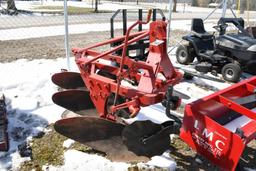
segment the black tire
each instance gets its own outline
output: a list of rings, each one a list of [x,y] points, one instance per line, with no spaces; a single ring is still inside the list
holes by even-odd
[[[237,82],[241,79],[240,78],[242,72],[241,68],[238,64],[234,63],[228,63],[230,64],[226,64],[222,69],[222,72],[221,72],[224,79],[225,80],[227,81],[236,83]]]
[[[185,65],[187,65],[193,62],[195,57],[196,56],[192,53],[190,53],[194,50],[193,49],[189,49],[190,47],[186,45],[180,45],[177,49],[176,54],[176,58],[179,63]]]

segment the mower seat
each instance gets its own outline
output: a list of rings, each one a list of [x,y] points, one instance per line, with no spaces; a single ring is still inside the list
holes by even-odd
[[[200,18],[194,18],[193,20],[192,18],[191,30],[194,36],[195,36],[202,39],[209,39],[213,38],[213,35],[212,35],[205,30],[203,20]]]

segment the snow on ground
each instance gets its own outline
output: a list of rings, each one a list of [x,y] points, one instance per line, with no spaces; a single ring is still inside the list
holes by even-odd
[[[10,138],[10,149],[8,153],[0,153],[0,170],[5,169],[17,169],[23,160],[30,160],[27,158],[21,158],[17,150],[17,146],[23,142],[29,140],[34,136],[36,136],[42,132],[46,131],[45,128],[49,123],[53,123],[57,120],[61,118],[61,115],[64,109],[53,104],[51,97],[57,90],[57,88],[51,81],[51,75],[54,73],[59,72],[61,68],[65,68],[66,64],[66,59],[60,59],[50,60],[43,59],[34,61],[20,60],[10,63],[0,63],[0,91],[4,92],[7,100],[8,108],[8,115],[9,121],[8,130]],[[121,170],[127,166],[125,163],[113,163],[99,156],[85,154],[75,151],[66,151],[65,156],[66,162],[64,166],[59,168],[49,167],[52,169],[66,170],[73,169],[92,168],[92,170],[104,168],[107,169],[112,170],[114,169]],[[135,119],[145,120],[150,119],[158,124],[170,119],[165,116],[164,108],[159,103],[150,107],[142,108],[139,115]],[[160,156],[153,158],[149,164],[156,165],[160,159],[164,159],[161,163],[168,165],[172,168],[176,165],[174,161]],[[184,82],[178,85],[180,90],[185,94],[191,92],[191,84]],[[201,90],[194,99],[201,97],[209,93],[205,90]],[[76,70],[73,57],[71,59],[72,63],[71,65],[72,70]],[[64,146],[69,146],[72,142],[65,142]],[[73,155],[78,157],[75,158],[71,157]],[[74,160],[77,158],[82,160]],[[95,168],[91,166],[95,164]]]
[[[64,61],[62,60],[37,60],[33,61],[20,60],[10,63],[0,64],[0,76],[1,80],[0,87],[0,91],[4,92],[7,100],[8,120],[8,129],[10,141],[10,149],[8,153],[0,152],[1,157],[6,156],[0,160],[0,170],[12,168],[14,169],[25,159],[21,159],[17,151],[17,146],[23,142],[30,139],[34,136],[37,136],[40,132],[44,131],[44,128],[50,123],[52,123],[59,119],[61,114],[65,110],[55,105],[54,106],[51,100],[51,94],[57,91],[56,86],[53,86],[50,79],[52,74],[59,71]]]
[[[86,170],[87,171],[126,171],[129,166],[130,165],[125,163],[119,162],[112,162],[103,157],[93,154],[87,154],[79,151],[73,150],[69,150],[64,154],[65,164],[65,165],[61,167],[57,167],[49,166],[48,170],[51,171],[72,171],[70,170],[82,171]]]
[[[51,77],[53,73],[59,72],[62,68],[66,68],[66,59],[61,58],[61,59],[50,60],[45,59],[29,61],[23,59],[10,63],[0,64],[0,79],[1,77],[0,89],[6,96],[8,107],[8,114],[9,122],[8,129],[10,140],[10,149],[8,153],[0,153],[0,170],[9,169],[17,169],[22,162],[30,158],[21,158],[17,150],[17,146],[22,143],[43,132],[48,131],[44,129],[49,123],[53,123],[60,118],[64,109],[53,104],[51,97],[57,90],[57,88],[51,81]],[[65,165],[60,167],[49,166],[47,169],[52,170],[84,170],[84,168],[89,168],[92,170],[127,170],[128,165],[124,163],[114,163],[100,156],[87,154],[72,150],[68,150],[65,154]],[[185,94],[189,95],[192,99],[182,102],[187,103],[212,93],[214,91],[211,91],[198,87],[195,83],[206,86],[210,86],[217,89],[223,89],[231,84],[225,83],[219,83],[198,78],[194,78],[193,82],[185,81],[175,86],[175,89]],[[165,110],[161,104],[157,104],[152,106],[142,108],[138,116],[130,120],[131,123],[135,120],[147,120],[149,119],[156,123],[162,123],[170,119],[165,116]],[[159,166],[160,163],[162,167],[169,166],[169,170],[174,170],[176,163],[170,158],[166,158],[166,153],[161,156],[156,156],[146,165]],[[74,58],[70,58],[72,71],[77,70],[77,69],[74,63]],[[64,142],[63,146],[66,147],[70,146],[73,142],[71,139]],[[172,53],[172,61],[176,66],[175,59]],[[78,158],[82,160],[77,160]]]
[[[151,159],[147,164],[151,166],[154,166],[162,168],[168,168],[170,170],[174,170],[176,169],[176,165],[175,161],[171,158],[170,157],[169,155],[170,151],[167,151],[162,154],[164,155],[159,156],[155,156],[151,158]]]
[[[45,128],[49,123],[53,123],[60,118],[64,109],[53,104],[51,98],[52,94],[57,91],[50,78],[53,73],[59,72],[61,68],[66,68],[66,60],[62,59],[50,60],[43,59],[34,61],[20,60],[10,63],[0,64],[0,89],[6,96],[8,107],[8,114],[9,122],[8,129],[10,140],[10,150],[6,153],[0,152],[0,170],[10,169],[17,170],[21,162],[30,158],[21,158],[17,150],[17,146],[23,142],[29,140],[34,136],[46,131]],[[87,154],[73,150],[68,150],[65,154],[65,165],[61,167],[56,167],[50,166],[44,169],[53,170],[84,170],[86,167],[86,170],[127,170],[128,164],[111,162],[103,157],[91,154]],[[64,26],[50,26],[48,27],[37,27],[13,29],[4,30],[0,30],[0,40],[8,40],[34,38],[60,35],[64,35]],[[135,119],[145,120],[150,119],[158,124],[170,119],[165,116],[164,108],[159,104],[141,109],[140,113]],[[183,101],[186,103],[210,94],[214,91],[207,91],[190,82],[183,82],[174,87],[192,98],[188,101]],[[85,33],[91,31],[107,31],[109,28],[109,24],[80,24],[78,25],[70,25],[69,30],[71,34]],[[165,156],[166,152],[163,156],[156,156],[147,164],[155,166],[169,166],[169,170],[174,170],[176,165],[175,161]],[[217,83],[212,81],[196,78],[193,81],[201,85],[210,86],[217,89],[221,89],[231,85],[226,83]],[[172,29],[177,29],[190,30],[191,20],[181,20],[177,21],[172,21]],[[208,20],[205,25],[206,30],[213,31],[212,26],[216,24],[216,20]],[[62,145],[66,147],[73,143],[69,140]],[[117,23],[115,28],[121,28],[121,23]],[[76,70],[74,62],[72,62],[72,70]],[[175,64],[174,54],[171,55]],[[74,61],[73,57],[70,61]]]
[[[57,87],[51,82],[51,75],[54,73],[59,72],[61,68],[65,68],[66,64],[66,59],[49,60],[43,59],[30,61],[24,60],[20,60],[10,63],[0,64],[0,79],[1,77],[0,91],[4,92],[7,100],[8,108],[8,115],[9,121],[8,130],[10,138],[10,149],[8,153],[0,153],[1,160],[0,161],[0,170],[4,169],[17,168],[23,160],[28,160],[28,158],[21,158],[17,151],[17,146],[23,142],[29,140],[34,136],[45,130],[45,128],[49,123],[53,123],[57,120],[61,118],[61,115],[64,109],[53,104],[51,97],[53,93],[57,91]],[[88,168],[99,169],[103,167],[109,168],[109,170],[120,168],[125,168],[126,164],[122,163],[113,164],[113,163],[104,159],[102,162],[102,157],[88,154],[82,154],[76,151],[67,151],[65,155],[66,162],[64,166],[58,169],[63,170]],[[140,113],[136,118],[142,120],[151,119],[158,124],[170,119],[164,115],[164,108],[159,104],[158,104],[142,109]],[[184,94],[188,94],[191,91],[190,86],[186,81],[177,86]],[[198,89],[197,96],[193,98],[193,100],[209,93],[206,90]],[[166,157],[162,163],[169,164],[173,167],[176,163],[171,160],[167,160]],[[73,57],[71,59],[72,63],[71,65],[72,70],[76,70]],[[152,159],[152,162],[157,161],[162,157],[157,157]],[[79,163],[74,156],[82,158]],[[73,142],[66,142],[65,146],[71,145],[69,144]],[[95,164],[95,168],[91,166]],[[52,168],[53,170],[58,168]],[[95,159],[99,157],[98,160]],[[74,160],[69,160],[73,158]]]
[[[9,120],[8,129],[10,141],[10,149],[8,153],[0,152],[0,170],[11,169],[17,169],[22,162],[30,158],[21,158],[17,150],[17,146],[42,132],[48,131],[44,129],[48,124],[52,123],[61,118],[61,115],[64,109],[53,104],[51,97],[53,93],[57,91],[57,87],[51,82],[51,75],[54,73],[59,72],[61,68],[65,68],[66,59],[62,59],[50,60],[43,59],[30,61],[24,60],[20,60],[10,63],[0,64],[0,79],[1,77],[0,91],[4,92],[7,100],[8,110],[8,118]],[[83,154],[77,151],[67,151],[65,154],[65,165],[59,168],[49,167],[54,170],[68,170],[72,169],[82,170],[85,168],[91,168],[91,170],[123,170],[127,169],[128,165],[124,163],[113,163],[108,160],[96,155]],[[64,146],[69,146],[73,141],[64,142]],[[168,163],[176,164],[172,160]],[[71,64],[72,68],[75,67],[74,63]],[[141,115],[145,114],[143,109]],[[70,61],[74,61],[73,57]],[[82,160],[77,160],[78,158]]]
[[[72,145],[75,141],[71,139],[68,139],[63,142],[63,147],[68,148]]]

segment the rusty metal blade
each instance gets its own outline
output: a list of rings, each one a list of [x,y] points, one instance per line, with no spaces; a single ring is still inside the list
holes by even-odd
[[[123,143],[121,136],[121,133],[125,125],[118,123],[112,122],[107,120],[95,117],[74,117],[60,120],[55,123],[54,127],[57,132],[69,138],[73,139],[78,142],[82,143],[91,147],[99,151],[103,152],[107,154],[107,158],[113,161],[134,162],[144,162],[149,160],[149,157],[141,157],[136,155],[132,152],[128,151],[127,147]]]
[[[103,119],[95,117],[72,117],[74,118],[70,118],[62,119],[56,122],[54,126],[55,130],[61,134],[82,143],[99,140],[102,140],[107,139],[114,136],[120,136],[122,131],[124,127],[124,125],[119,123],[113,122]]]
[[[73,72],[59,72],[61,73],[57,73],[52,76],[52,82],[58,86],[65,89],[74,89],[82,87],[85,87],[85,85],[80,74],[81,73]]]
[[[155,155],[160,155],[165,151],[170,148],[170,140],[169,135],[175,131],[171,129],[174,127],[168,125],[170,125],[174,124],[171,121],[167,123],[167,122],[163,124],[157,124],[152,122],[152,121],[147,120],[145,121],[137,121],[125,127],[122,133],[122,138],[124,143],[128,148],[131,151],[140,156],[146,156],[151,157]]]
[[[91,99],[88,91],[82,90],[78,90],[74,89],[76,90],[68,90],[55,93],[52,97],[53,102],[58,105],[72,111],[79,111],[83,110],[94,109],[95,108],[93,103]]]

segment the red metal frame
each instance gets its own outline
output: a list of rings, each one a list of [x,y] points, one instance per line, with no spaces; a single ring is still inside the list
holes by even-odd
[[[166,91],[169,86],[179,83],[182,79],[182,74],[176,70],[174,68],[167,54],[166,43],[166,28],[167,24],[163,21],[157,21],[150,23],[150,29],[129,35],[131,31],[137,24],[146,24],[150,21],[151,11],[150,11],[146,22],[138,21],[128,28],[127,35],[116,38],[82,49],[76,48],[72,50],[76,58],[76,62],[80,70],[83,79],[87,88],[89,89],[91,98],[94,103],[98,113],[99,113],[100,117],[112,120],[116,120],[114,113],[118,110],[125,108],[128,108],[132,117],[136,116],[139,111],[141,106],[148,106],[162,101],[165,96]],[[127,46],[149,36],[150,41],[149,54],[146,61],[137,61],[126,56]],[[108,51],[101,53],[91,49],[93,48],[114,43],[119,41],[124,41],[124,43]],[[139,83],[137,88],[133,88],[122,85],[121,82],[124,79],[135,80]],[[113,106],[112,105],[110,113],[106,108],[107,100],[111,93],[116,94]],[[97,74],[97,70],[102,70],[117,76],[117,81]],[[117,94],[128,99],[125,103],[116,105]],[[123,54],[120,56],[113,55],[114,52],[123,48]],[[117,67],[106,63],[106,61],[119,63],[120,67]],[[164,79],[161,79],[157,76],[161,73]]]
[[[223,170],[235,170],[245,146],[252,140],[256,138],[256,113],[251,109],[245,107],[236,102],[236,100],[252,95],[256,93],[256,77],[241,82],[223,90],[189,104],[185,107],[185,113],[183,123],[181,130],[180,137],[200,154],[207,158]],[[229,114],[231,112],[239,113],[242,117],[247,116],[249,121],[239,128],[242,133],[243,131],[243,137],[234,131],[228,129],[223,125],[219,124],[217,120],[224,116]]]
[[[7,130],[7,118],[6,107],[4,95],[0,93],[0,151],[8,151],[9,147],[8,137]]]

